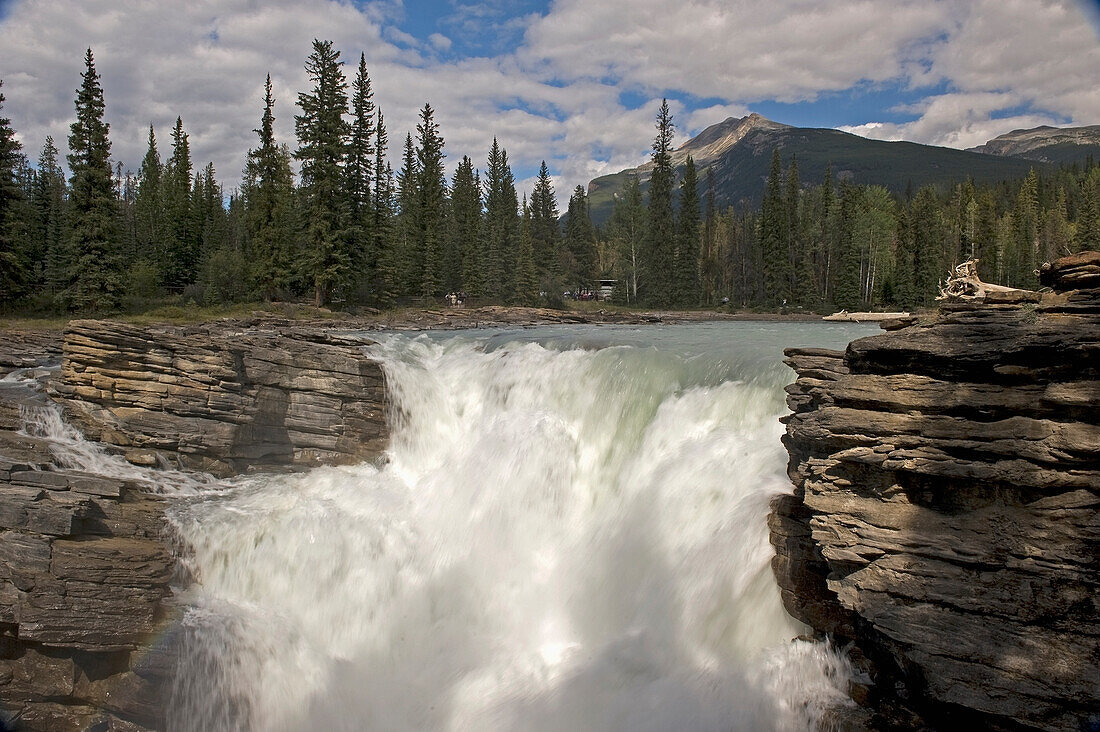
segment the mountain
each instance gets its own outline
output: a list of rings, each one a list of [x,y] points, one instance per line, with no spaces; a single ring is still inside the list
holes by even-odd
[[[974,152],[1010,157],[1016,157],[1051,164],[1069,164],[1083,161],[1090,156],[1100,160],[1100,125],[1060,128],[1048,126],[1015,130],[997,137],[980,146],[969,149]]]
[[[801,181],[805,183],[821,183],[826,167],[831,166],[834,178],[861,184],[877,184],[899,193],[911,186],[913,190],[927,184],[945,184],[970,178],[978,182],[993,182],[1025,176],[1036,163],[1030,160],[905,142],[888,142],[870,139],[833,129],[799,128],[771,121],[756,113],[743,118],[731,118],[709,127],[673,152],[673,165],[680,169],[689,154],[694,158],[702,183],[706,181],[705,168],[714,168],[716,182],[716,202],[720,208],[741,203],[758,204],[763,192],[773,150],[778,148],[786,168],[793,153],[796,157]],[[637,168],[597,178],[589,183],[590,208],[593,221],[600,225],[609,218],[615,197],[631,175],[638,175],[644,192],[653,166],[648,163]]]

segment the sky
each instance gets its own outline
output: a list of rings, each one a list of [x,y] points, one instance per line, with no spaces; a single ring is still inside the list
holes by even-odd
[[[196,170],[211,161],[228,191],[237,185],[248,149],[256,144],[266,73],[274,84],[277,140],[293,145],[297,93],[310,88],[303,66],[314,38],[331,39],[342,54],[349,79],[364,53],[378,104],[387,120],[393,166],[399,167],[401,146],[426,101],[436,110],[450,170],[467,154],[481,170],[494,136],[507,151],[521,189],[529,192],[541,159],[548,163],[562,209],[574,185],[645,162],[654,136],[654,120],[661,98],[669,98],[680,143],[709,125],[753,112],[796,126],[836,128],[874,138],[913,141],[965,149],[1017,128],[1100,124],[1100,3],[1096,0],[445,0],[192,0],[174,4],[141,0],[0,0],[0,77],[6,99],[2,115],[10,118],[29,158],[35,160],[48,133],[64,154],[86,47],[91,47],[103,82],[114,158],[136,172],[146,148],[148,125],[155,125],[162,159],[170,152],[170,129],[177,115],[183,118]]]

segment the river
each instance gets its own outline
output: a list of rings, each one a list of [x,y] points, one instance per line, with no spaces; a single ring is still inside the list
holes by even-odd
[[[766,520],[770,498],[791,489],[781,439],[785,386],[794,376],[781,362],[784,346],[838,347],[877,328],[850,324],[736,322],[644,327],[572,326],[384,336],[366,349],[385,365],[393,436],[386,460],[372,464],[177,485],[169,517],[189,550],[184,561],[195,581],[181,596],[188,609],[175,638],[183,651],[172,694],[169,726],[175,730],[784,730],[812,728],[825,706],[844,702],[850,668],[827,644],[792,640],[807,630],[784,612],[771,572]]]

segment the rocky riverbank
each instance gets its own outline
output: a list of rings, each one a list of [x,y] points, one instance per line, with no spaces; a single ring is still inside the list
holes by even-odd
[[[789,389],[786,443],[795,493],[775,500],[770,524],[777,553],[773,565],[789,613],[842,643],[855,642],[850,655],[871,675],[873,687],[855,689],[855,696],[874,710],[873,728],[928,725],[945,729],[968,723],[987,729],[1093,730],[1100,721],[1100,316],[1100,254],[1088,253],[1060,261],[1043,273],[1050,294],[999,298],[997,303],[945,303],[938,317],[890,325],[895,331],[854,341],[845,352],[789,350],[787,362],[799,375]]]
[[[150,642],[172,622],[171,583],[174,572],[173,548],[166,536],[161,500],[146,481],[106,477],[77,470],[59,458],[50,439],[16,432],[22,425],[20,409],[47,414],[50,407],[41,395],[9,385],[0,388],[0,545],[0,719],[20,729],[65,732],[80,730],[136,730],[162,728],[162,697],[172,665],[167,646]]]
[[[121,478],[75,469],[64,445],[42,433],[41,422],[57,419],[60,404],[68,421],[115,453],[120,474],[137,475],[119,457],[141,466],[190,469],[226,475],[254,469],[271,470],[360,461],[378,457],[387,440],[383,376],[377,364],[362,354],[362,343],[310,328],[257,329],[226,325],[190,327],[140,327],[105,321],[73,321],[65,331],[60,369],[26,373],[27,380],[0,382],[0,720],[21,730],[51,732],[90,730],[129,732],[164,728],[165,700],[173,667],[172,632],[175,615],[170,584],[179,581],[176,559],[180,551],[167,527],[159,482],[164,473],[147,469],[147,479]],[[8,363],[23,368],[52,359],[58,351],[49,344],[20,337]],[[47,385],[45,390],[26,386],[34,375]]]

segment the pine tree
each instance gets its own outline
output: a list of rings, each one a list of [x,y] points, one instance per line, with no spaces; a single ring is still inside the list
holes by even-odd
[[[71,175],[69,248],[72,254],[67,299],[78,310],[104,311],[114,309],[118,304],[121,287],[119,265],[115,191],[110,161],[109,125],[103,120],[106,105],[90,48],[85,57],[86,68],[76,99],[76,119],[71,126],[68,160]]]
[[[1066,195],[1064,189],[1058,188],[1055,193],[1054,199],[1050,206],[1042,214],[1042,230],[1040,236],[1041,242],[1039,254],[1039,262],[1051,262],[1058,258],[1072,253],[1074,232],[1068,220]]]
[[[946,237],[944,229],[941,210],[934,188],[926,186],[919,189],[913,200],[910,213],[913,230],[914,280],[914,294],[917,306],[930,304],[938,293],[937,285],[946,274],[949,263],[943,260],[943,242]]]
[[[395,235],[395,260],[397,275],[397,291],[405,296],[418,293],[420,278],[425,262],[419,257],[416,244],[418,236],[418,223],[420,219],[418,187],[419,169],[411,133],[406,136],[402,159],[402,167],[396,177],[396,196],[398,212]]]
[[[419,217],[417,231],[416,248],[423,267],[420,272],[420,295],[428,297],[439,294],[443,279],[443,251],[447,193],[444,166],[444,142],[434,118],[434,110],[426,102],[420,113],[421,122],[417,125],[417,160],[418,170],[417,185]]]
[[[1005,253],[1006,285],[1032,290],[1036,285],[1034,272],[1038,265],[1039,234],[1040,224],[1040,182],[1037,172],[1032,169],[1020,189],[1012,212],[1013,234],[1011,245]]]
[[[269,74],[265,81],[264,107],[260,128],[253,130],[260,139],[259,147],[249,150],[242,189],[244,204],[243,226],[247,234],[251,285],[269,302],[281,290],[287,287],[291,279],[292,257],[290,234],[293,228],[293,180],[288,149],[276,143],[274,135],[274,98]]]
[[[789,223],[787,217],[787,206],[783,195],[781,162],[778,149],[774,149],[760,214],[760,239],[763,258],[763,272],[765,299],[769,304],[781,304],[791,299],[791,268],[789,244]]]
[[[488,158],[485,185],[485,225],[481,258],[483,265],[485,295],[496,300],[505,300],[515,291],[511,280],[519,234],[518,198],[516,193],[513,174],[509,165],[506,151],[502,149],[495,137]]]
[[[373,92],[365,61],[365,55],[361,54],[357,74],[352,86],[351,112],[352,118],[345,167],[345,189],[348,199],[350,250],[358,280],[367,283],[372,282],[378,263],[378,257],[371,228],[373,221],[371,188],[374,176],[375,133]]]
[[[204,262],[215,251],[223,248],[226,244],[228,231],[223,189],[216,179],[216,172],[212,162],[208,162],[200,175],[196,177],[196,188],[193,200],[199,245],[199,262]]]
[[[166,285],[177,290],[194,281],[197,269],[197,245],[191,209],[192,169],[188,136],[184,131],[181,118],[177,118],[172,134],[173,146],[172,155],[165,166],[161,191],[164,216],[164,242],[158,265],[163,273]]]
[[[674,284],[675,304],[685,308],[699,306],[701,298],[698,273],[700,242],[699,234],[700,222],[697,174],[693,158],[689,156],[686,161],[681,185],[680,208],[677,220]]]
[[[394,238],[394,186],[392,169],[385,163],[388,137],[381,109],[377,109],[377,120],[375,126],[374,157],[373,169],[375,176],[371,207],[372,223],[371,231],[375,264],[372,273],[372,300],[380,306],[392,306],[397,290],[397,272],[396,249]]]
[[[1088,250],[1100,250],[1100,168],[1094,168],[1085,175],[1081,187],[1080,202],[1077,217],[1077,223],[1074,240],[1074,250],[1078,252]]]
[[[596,259],[595,231],[590,218],[586,192],[583,186],[579,185],[573,191],[568,204],[562,252],[563,256],[563,272],[566,286],[572,289],[580,287],[591,287],[598,276]]]
[[[848,310],[858,310],[861,303],[860,278],[860,250],[853,224],[857,217],[861,199],[860,188],[842,182],[838,196],[839,212],[836,248],[836,270],[834,278],[832,299],[836,307]],[[765,264],[768,256],[765,252]]]
[[[538,300],[538,281],[536,269],[533,240],[531,211],[525,196],[522,203],[522,212],[519,241],[515,266],[515,290],[512,297],[512,301],[522,305],[535,305]]]
[[[56,296],[63,288],[70,265],[64,233],[65,200],[66,192],[64,176],[58,160],[59,153],[51,135],[47,137],[38,161],[38,174],[36,179],[35,202],[41,227],[41,234],[44,251],[44,262],[43,283],[46,294]]]
[[[474,295],[480,295],[482,291],[481,266],[478,255],[481,226],[481,197],[480,186],[470,158],[464,155],[453,177],[450,202],[451,210],[448,243],[449,258],[447,267],[450,279],[447,285],[447,290],[465,290]]]
[[[298,105],[303,112],[295,117],[295,127],[299,145],[294,157],[300,161],[301,193],[305,211],[304,249],[300,258],[303,275],[313,286],[315,307],[323,307],[336,291],[348,284],[352,276],[351,264],[347,241],[348,207],[343,188],[344,173],[342,169],[349,132],[344,116],[348,110],[347,83],[341,68],[343,64],[331,41],[314,39],[312,51],[304,66],[313,86],[310,93],[298,93]]]
[[[163,245],[164,229],[162,218],[163,206],[161,187],[163,168],[157,147],[154,128],[150,124],[147,150],[138,173],[137,193],[135,203],[135,259],[144,261],[148,266],[155,268],[164,261],[158,249]],[[156,277],[160,278],[159,269]]]
[[[649,217],[646,276],[644,286],[647,300],[658,307],[667,307],[674,299],[673,280],[675,244],[675,220],[672,202],[673,184],[673,171],[671,157],[674,128],[672,116],[666,98],[659,109],[656,125],[657,131],[652,154],[653,169],[650,180],[648,208]]]
[[[21,145],[16,138],[9,118],[0,117],[0,302],[10,301],[21,295],[27,273],[27,263],[23,261],[18,244],[19,211],[23,202],[23,194],[17,179],[17,170],[22,161]],[[0,91],[0,112],[3,108],[4,96]]]
[[[561,292],[560,256],[559,248],[561,235],[558,210],[552,181],[545,159],[541,164],[530,202],[530,218],[531,234],[538,277],[544,291],[552,293]]]

